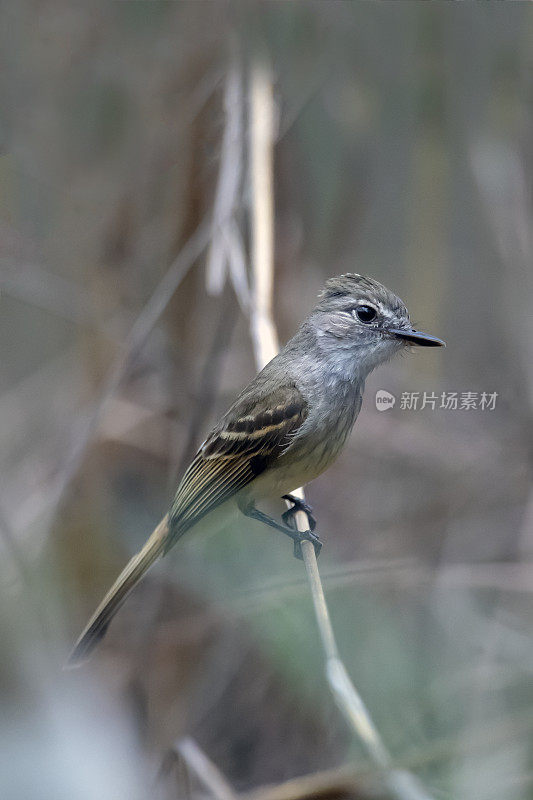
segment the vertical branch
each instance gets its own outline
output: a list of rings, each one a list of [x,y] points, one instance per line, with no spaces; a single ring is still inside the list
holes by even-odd
[[[251,319],[251,330],[257,367],[260,369],[274,357],[278,350],[278,341],[272,313],[273,282],[274,212],[273,181],[273,151],[275,110],[270,70],[265,61],[257,61],[253,64],[250,82],[250,144],[251,198],[251,233],[253,300]]]
[[[250,85],[250,172],[252,207],[251,211],[252,273],[252,301],[250,321],[256,364],[259,370],[274,357],[278,350],[278,341],[272,313],[273,283],[274,206],[273,199],[273,152],[275,111],[270,70],[264,61],[256,61],[252,66]],[[416,778],[408,772],[395,770],[390,756],[376,728],[339,655],[319,572],[314,547],[309,541],[302,541],[302,551],[325,658],[325,671],[330,690],[347,723],[363,744],[395,800],[431,800]],[[299,531],[307,531],[309,526],[306,513],[301,511],[294,516]],[[292,493],[303,498],[303,488]]]

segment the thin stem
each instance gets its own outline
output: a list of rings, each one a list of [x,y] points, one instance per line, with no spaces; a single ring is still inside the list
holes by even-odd
[[[259,370],[276,355],[278,348],[277,334],[272,315],[273,281],[273,245],[274,241],[273,222],[273,152],[275,111],[270,70],[265,61],[256,61],[252,66],[250,86],[250,128],[252,251],[253,291],[250,323],[256,363]],[[326,678],[333,696],[346,721],[362,742],[395,800],[431,800],[429,796],[411,773],[393,769],[392,760],[376,728],[339,655],[319,572],[314,546],[305,540],[302,544],[303,556],[325,657]],[[306,512],[298,511],[294,517],[298,530],[305,531],[310,528]],[[303,499],[305,494],[301,488],[291,493]]]
[[[217,800],[234,800],[235,794],[231,786],[221,772],[190,737],[187,737],[177,742],[174,749],[183,760],[192,773],[194,774],[202,786],[208,791],[209,795]]]

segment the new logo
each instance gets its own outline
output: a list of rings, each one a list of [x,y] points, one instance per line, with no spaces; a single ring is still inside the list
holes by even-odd
[[[395,396],[385,390],[381,389],[376,392],[375,401],[376,409],[382,411],[387,410],[393,408],[395,404],[396,400]]]

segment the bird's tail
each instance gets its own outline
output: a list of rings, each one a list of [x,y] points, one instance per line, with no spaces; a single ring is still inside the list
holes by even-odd
[[[148,569],[164,551],[166,541],[168,537],[168,515],[166,515],[157,526],[142,549],[133,557],[118,577],[90,619],[77,641],[69,657],[66,666],[71,667],[77,666],[85,660],[105,634],[110,622],[125,600],[127,596]]]

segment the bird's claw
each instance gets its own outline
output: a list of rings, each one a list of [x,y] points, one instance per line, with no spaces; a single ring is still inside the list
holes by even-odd
[[[314,531],[316,527],[316,520],[314,516],[312,507],[305,501],[293,495],[287,494],[289,495],[283,495],[283,498],[294,504],[290,508],[281,515],[282,520],[287,526],[295,528],[294,516],[298,511],[302,511],[307,515],[310,531]]]

